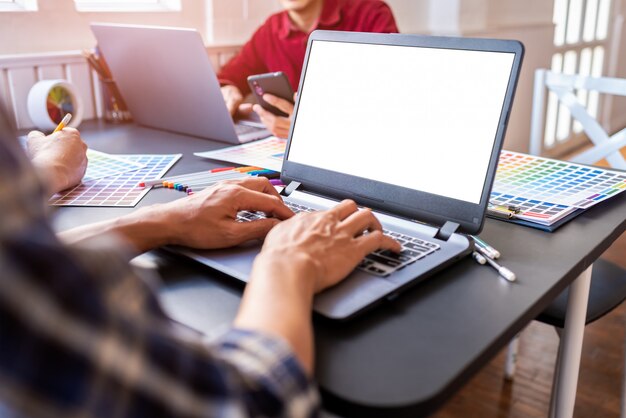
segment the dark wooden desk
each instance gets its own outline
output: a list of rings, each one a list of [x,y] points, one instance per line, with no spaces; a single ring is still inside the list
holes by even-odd
[[[341,415],[394,417],[426,415],[439,407],[463,385],[579,275],[626,229],[626,193],[589,210],[553,234],[489,219],[480,236],[502,252],[501,262],[517,274],[519,282],[511,284],[499,278],[494,270],[466,259],[403,294],[399,298],[346,323],[336,323],[315,317],[317,356],[316,374],[326,409]],[[161,293],[163,303],[174,319],[210,335],[221,331],[230,324],[238,308],[242,289],[240,285],[221,274],[187,260],[154,250],[143,258],[159,269],[164,281]],[[133,126],[112,126],[91,122],[82,125],[84,138],[94,149],[114,153],[183,153],[184,157],[167,174],[178,174],[214,167],[217,163],[193,156],[193,152],[219,148],[225,144]],[[58,229],[121,215],[132,210],[124,208],[62,208],[55,215],[55,223]],[[140,202],[139,206],[180,198],[183,194],[170,190],[153,190]]]

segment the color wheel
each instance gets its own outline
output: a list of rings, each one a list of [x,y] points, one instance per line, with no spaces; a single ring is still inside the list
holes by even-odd
[[[71,94],[64,86],[54,86],[49,92],[47,99],[47,110],[51,120],[58,124],[67,113],[75,114],[75,105]]]

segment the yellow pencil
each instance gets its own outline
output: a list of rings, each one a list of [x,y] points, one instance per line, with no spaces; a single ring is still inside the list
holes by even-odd
[[[67,113],[58,125],[53,132],[54,133],[55,133],[63,129],[70,121],[72,117],[73,116],[69,113]]]

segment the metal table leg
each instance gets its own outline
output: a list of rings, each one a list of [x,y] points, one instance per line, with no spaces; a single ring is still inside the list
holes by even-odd
[[[590,266],[570,285],[565,325],[561,339],[562,351],[558,366],[559,373],[557,383],[553,390],[556,394],[556,418],[569,418],[573,416],[579,372],[588,300],[589,294],[592,266]]]

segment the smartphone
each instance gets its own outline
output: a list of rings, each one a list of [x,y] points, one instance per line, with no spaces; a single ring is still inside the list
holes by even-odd
[[[273,73],[268,73],[249,76],[247,80],[251,90],[257,101],[263,108],[278,116],[286,117],[290,115],[287,114],[263,100],[262,96],[266,93],[282,98],[292,103],[294,94],[288,79],[283,72],[271,72]]]

